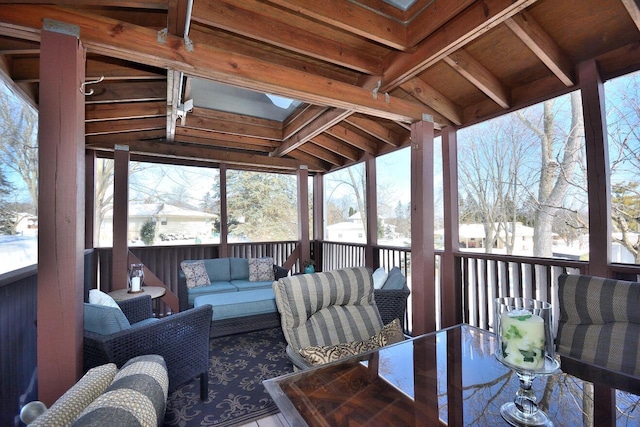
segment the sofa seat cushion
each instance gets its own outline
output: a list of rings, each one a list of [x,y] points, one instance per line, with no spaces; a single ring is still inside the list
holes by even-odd
[[[188,302],[190,306],[194,305],[195,298],[201,295],[216,294],[220,293],[237,292],[237,288],[227,281],[221,282],[213,282],[208,286],[204,286],[196,288],[189,289],[188,294]]]
[[[115,364],[109,363],[91,369],[74,385],[66,392],[45,412],[34,420],[30,425],[35,427],[44,426],[69,426],[82,412],[88,406],[109,387],[118,371]]]
[[[164,359],[158,355],[146,355],[133,358],[126,362],[114,378],[111,384],[104,393],[96,398],[80,415],[73,426],[88,426],[107,425],[120,426],[127,425],[154,426],[163,424],[169,385],[167,369]]]
[[[231,280],[231,284],[236,287],[238,291],[246,291],[260,289],[272,289],[272,285],[273,281],[253,281],[245,280]]]
[[[199,296],[195,299],[194,306],[197,307],[202,305],[209,304],[213,306],[212,321],[248,316],[267,313],[277,312],[274,293],[272,289],[258,289],[260,290],[241,291],[233,293],[216,294]]]

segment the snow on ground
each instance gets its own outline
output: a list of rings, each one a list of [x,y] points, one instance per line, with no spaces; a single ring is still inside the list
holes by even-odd
[[[28,236],[14,235],[9,236],[5,235],[0,235],[0,274],[15,270],[32,265],[37,264],[37,236],[33,235]]]

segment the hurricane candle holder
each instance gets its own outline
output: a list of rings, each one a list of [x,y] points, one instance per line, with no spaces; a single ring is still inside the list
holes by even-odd
[[[504,297],[494,299],[496,333],[498,344],[495,354],[496,358],[507,367],[515,371],[520,381],[520,387],[516,394],[514,401],[506,403],[501,407],[501,414],[505,421],[514,426],[549,426],[553,425],[547,414],[538,408],[537,399],[532,389],[533,380],[539,376],[552,375],[558,371],[560,364],[555,358],[554,343],[552,332],[552,306],[547,302],[527,298],[515,297]]]
[[[144,264],[131,264],[130,268],[129,277],[129,293],[139,293],[145,291],[141,287],[144,281]]]

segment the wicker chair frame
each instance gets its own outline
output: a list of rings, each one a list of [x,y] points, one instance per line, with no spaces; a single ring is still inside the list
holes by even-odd
[[[84,330],[84,370],[107,363],[115,363],[119,368],[127,361],[133,357],[148,354],[158,354],[164,357],[169,375],[169,391],[173,390],[182,384],[198,377],[200,378],[200,392],[202,401],[208,398],[209,335],[213,308],[208,305],[192,309],[165,317],[144,325],[136,326],[138,322],[153,316],[151,296],[146,295],[118,303],[131,324],[132,328],[109,335],[102,335]]]
[[[408,321],[407,316],[407,301],[410,291],[406,284],[403,289],[394,290],[374,289],[374,298],[384,325],[386,325],[396,318],[399,318],[404,332],[406,333]]]

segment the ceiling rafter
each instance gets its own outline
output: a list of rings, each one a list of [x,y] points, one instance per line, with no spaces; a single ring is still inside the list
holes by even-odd
[[[324,0],[320,2],[315,0],[270,0],[270,2],[291,10],[303,13],[325,23],[376,41],[384,45],[401,50],[406,49],[406,27],[401,23],[349,2],[345,2],[338,0]]]
[[[349,111],[337,109],[332,109],[323,114],[316,119],[302,131],[285,140],[279,147],[270,154],[273,157],[280,157],[288,154],[316,136],[320,134],[341,121],[353,113],[352,111]]]
[[[496,77],[478,61],[464,50],[460,50],[444,58],[444,61],[504,109],[508,109],[510,105],[508,89],[502,84],[500,80]]]
[[[555,42],[529,13],[523,11],[522,13],[506,20],[505,23],[532,51],[568,88],[575,85],[573,65],[567,56],[561,50]]]
[[[385,60],[386,65],[381,87],[381,91],[387,91],[398,86],[405,81],[415,76],[422,71],[432,66],[445,57],[462,48],[469,43],[537,1],[538,0],[485,0],[481,2],[475,2],[453,19],[448,22],[445,28],[441,28],[415,47],[410,53],[404,52],[392,53]],[[378,83],[375,77],[364,82],[363,87],[372,88]]]
[[[345,120],[345,122],[355,127],[388,145],[395,147],[400,146],[400,136],[396,133],[376,122],[360,115],[352,115]]]
[[[378,153],[377,144],[369,138],[356,132],[343,124],[338,124],[325,131],[325,133],[333,137],[341,140],[365,152],[374,155]]]
[[[640,29],[640,6],[636,0],[620,0],[626,9],[629,15],[635,24],[639,31]]]
[[[450,121],[456,125],[461,125],[463,121],[463,114],[462,109],[437,90],[419,78],[413,78],[403,83],[400,87],[417,99],[427,105]],[[441,122],[442,120],[435,117],[434,120]]]
[[[80,29],[81,37],[86,48],[98,53],[107,54],[123,59],[181,71],[196,76],[257,91],[271,93],[311,103],[348,109],[388,119],[412,122],[421,120],[423,111],[421,105],[392,97],[388,99],[373,99],[370,91],[344,83],[316,77],[296,70],[228,52],[207,45],[197,45],[195,52],[187,52],[182,39],[167,34],[166,44],[159,44],[156,31],[103,17],[53,6],[5,5],[3,9],[3,19],[11,23],[31,27],[38,27],[44,18],[76,23]],[[137,40],[133,45],[129,40]]]
[[[308,56],[362,72],[372,74],[381,73],[381,67],[379,58],[364,51],[356,49],[344,43],[324,37],[319,34],[320,24],[299,17],[285,10],[275,9],[253,2],[241,1],[202,0],[194,3],[193,21],[226,30]]]

